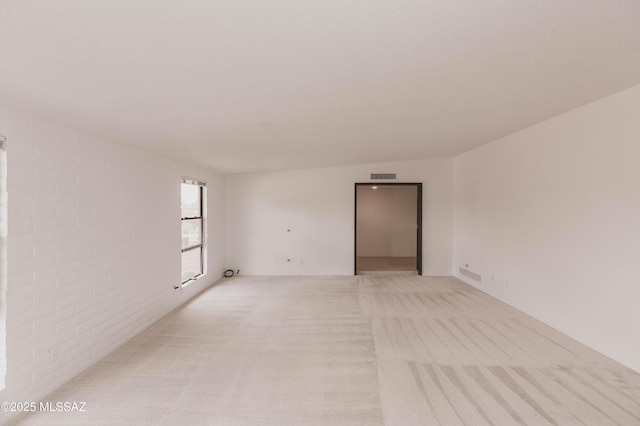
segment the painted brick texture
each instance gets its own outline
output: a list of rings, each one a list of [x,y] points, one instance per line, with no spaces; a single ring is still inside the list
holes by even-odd
[[[4,135],[0,139],[0,389],[4,388],[6,368],[6,293],[7,271],[7,249],[6,245],[7,233],[7,206],[6,177],[6,153],[4,149]]]
[[[47,120],[35,119],[28,114],[0,106],[0,134],[6,135],[8,214],[6,307],[6,385],[0,396],[2,401],[38,401],[52,391],[221,277],[224,261],[223,185],[221,177],[207,170],[186,166],[91,137]],[[180,179],[183,175],[196,177],[207,182],[207,275],[179,292],[172,288],[180,283]]]

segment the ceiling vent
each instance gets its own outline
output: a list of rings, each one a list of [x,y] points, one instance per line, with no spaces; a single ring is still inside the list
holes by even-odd
[[[378,180],[382,179],[391,180],[396,179],[396,173],[371,173],[371,179],[378,179]]]

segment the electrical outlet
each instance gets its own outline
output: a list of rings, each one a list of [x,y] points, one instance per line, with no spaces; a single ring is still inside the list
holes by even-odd
[[[49,363],[52,364],[53,364],[58,361],[58,353],[57,348],[50,348],[49,351]]]

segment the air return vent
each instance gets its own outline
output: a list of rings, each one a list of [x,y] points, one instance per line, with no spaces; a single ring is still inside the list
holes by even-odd
[[[385,179],[389,180],[396,179],[396,173],[371,173],[371,179]]]
[[[481,282],[481,275],[480,275],[460,266],[459,270],[460,274],[472,279],[478,282]]]

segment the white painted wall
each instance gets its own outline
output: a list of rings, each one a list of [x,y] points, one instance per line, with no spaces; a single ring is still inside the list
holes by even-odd
[[[417,218],[417,186],[388,186],[380,185],[375,189],[369,186],[359,186],[357,201],[357,248],[358,256],[371,257],[383,256],[388,257],[415,257],[417,248],[417,234],[416,230]]]
[[[399,182],[423,182],[423,275],[450,275],[452,262],[453,159],[400,162],[226,176],[227,265],[249,275],[354,275],[354,182],[369,182],[370,173],[397,173]]]
[[[221,177],[205,170],[185,166],[87,136],[68,128],[4,107],[0,107],[0,134],[7,136],[8,178],[8,208],[7,363],[6,387],[0,394],[1,401],[37,401],[221,277],[224,259],[223,187]],[[172,288],[180,282],[180,175],[196,177],[208,182],[208,275],[185,288],[183,295]],[[57,350],[57,361],[50,365],[49,349]]]
[[[460,156],[455,161],[455,270],[467,263],[472,271],[482,275],[482,283],[468,282],[518,308],[635,370],[640,372],[640,290],[638,270],[640,245],[640,85],[567,113]]]

